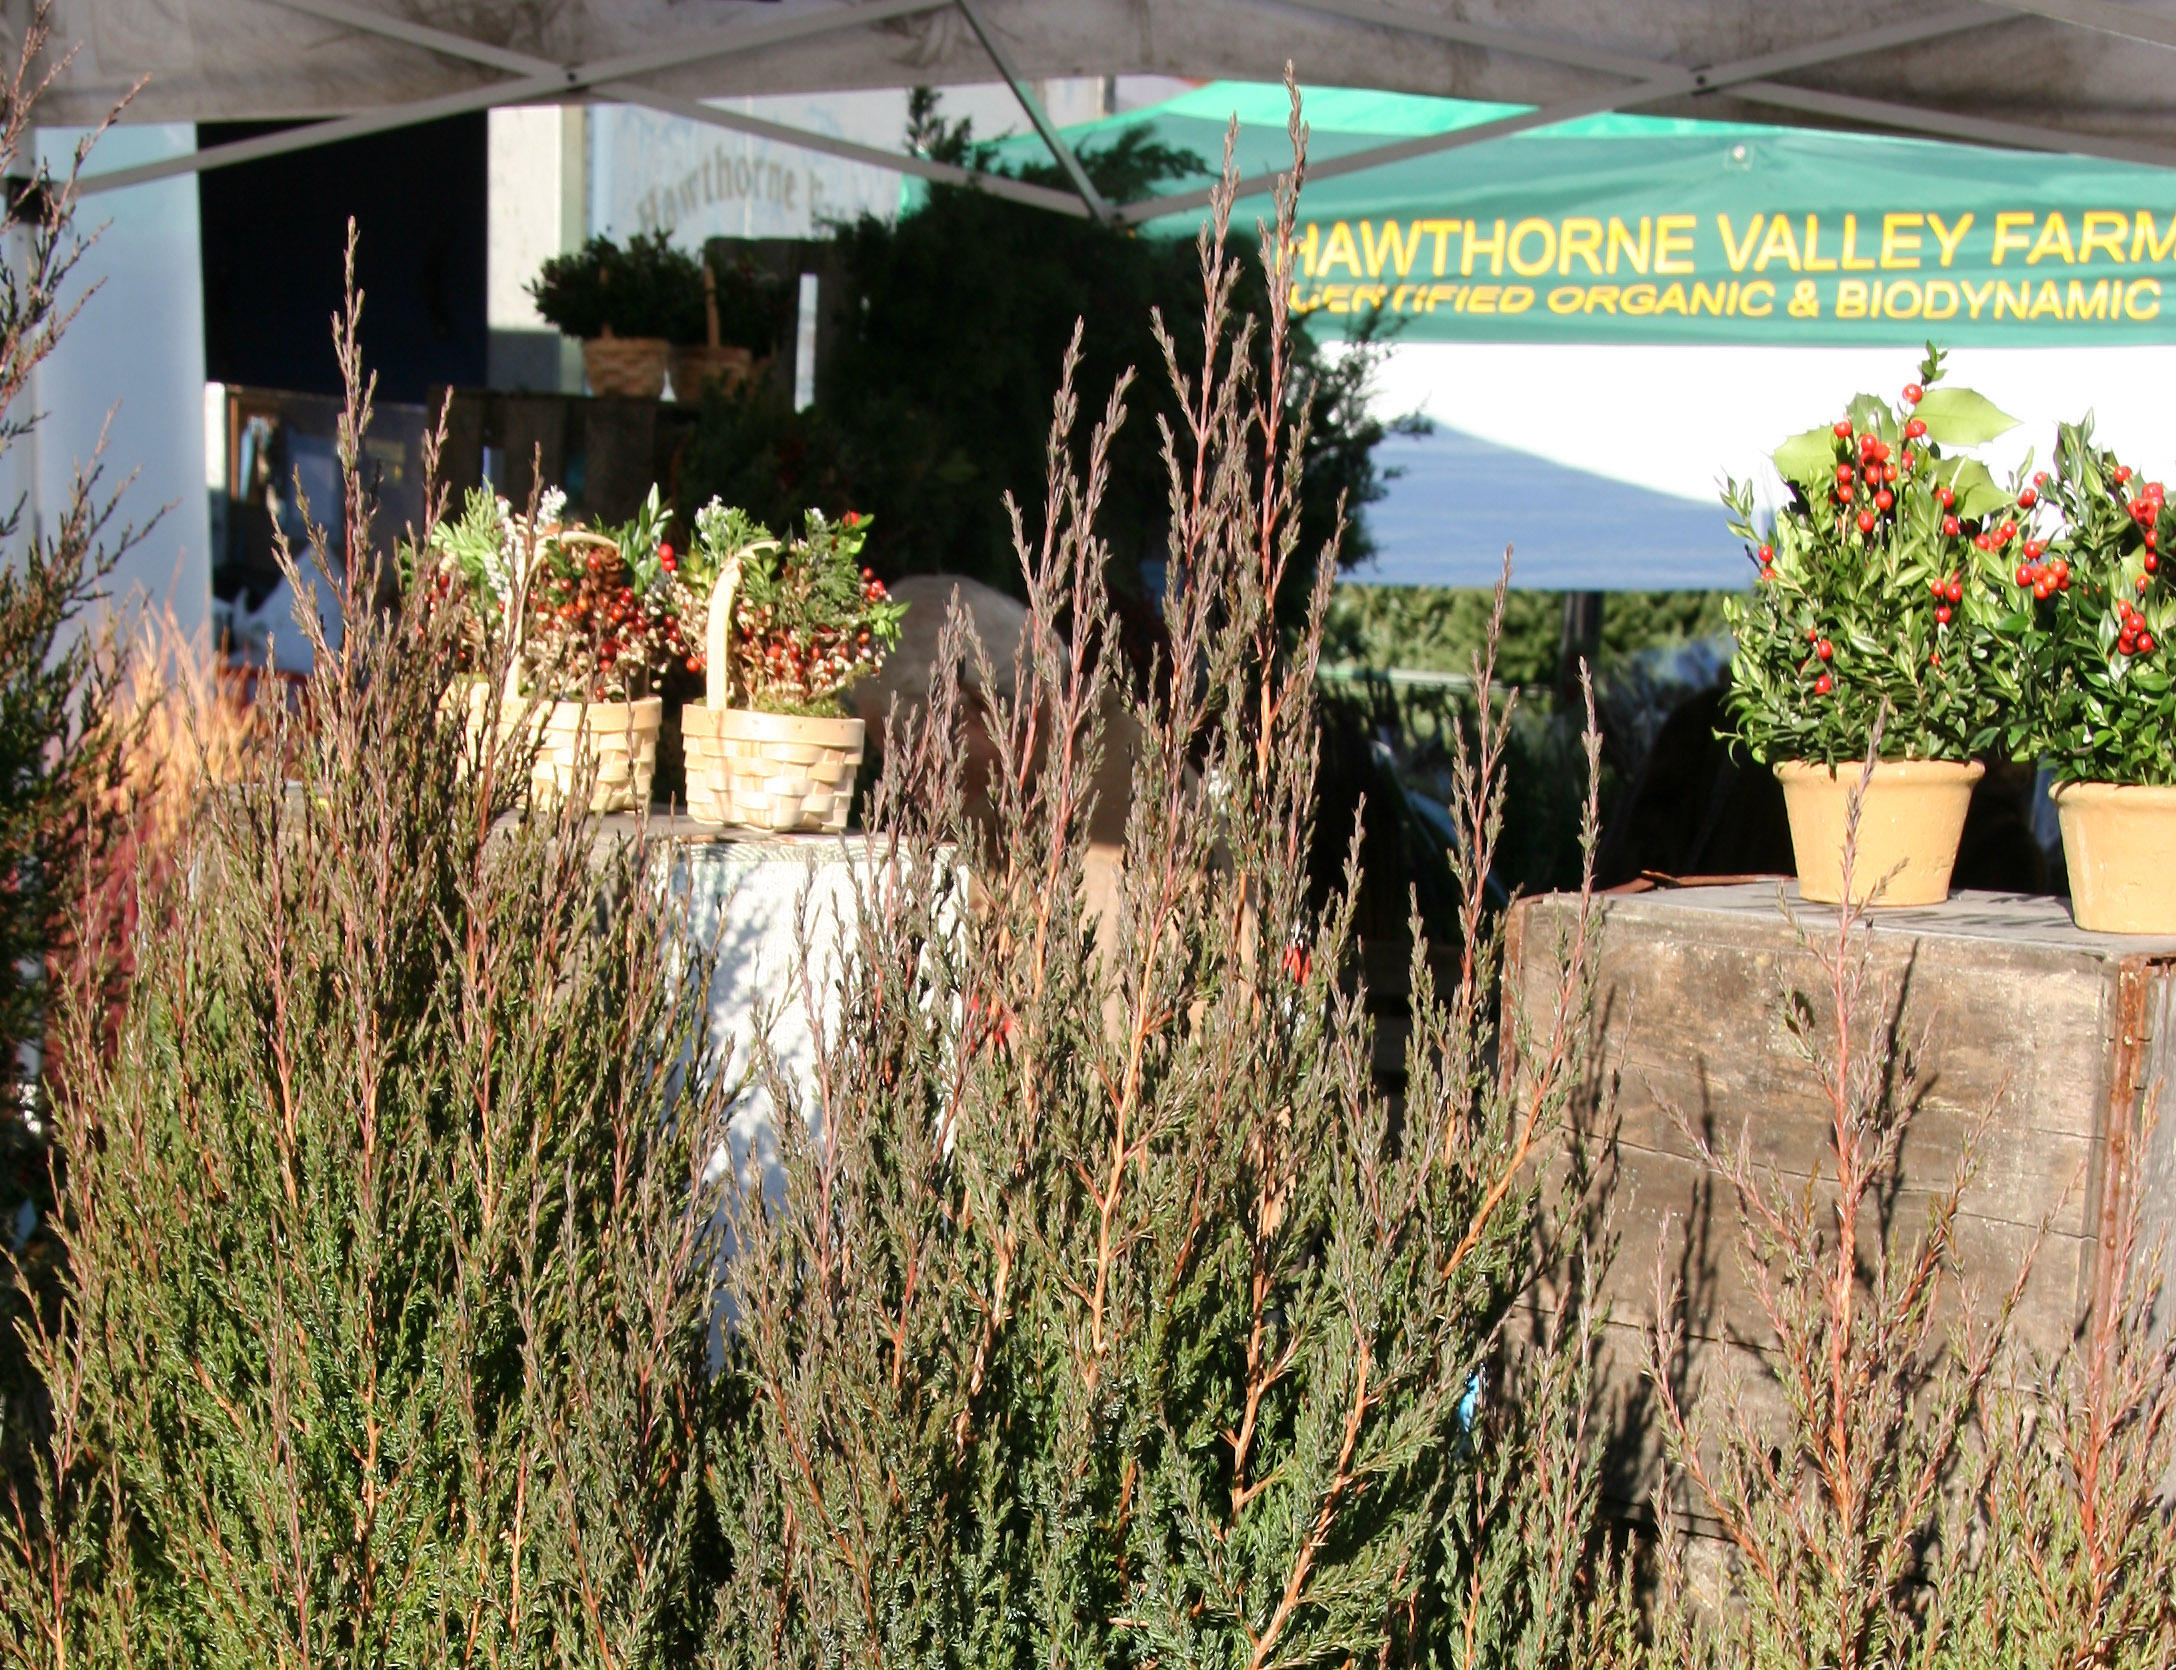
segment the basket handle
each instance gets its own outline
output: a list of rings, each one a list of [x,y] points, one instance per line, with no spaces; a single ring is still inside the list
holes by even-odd
[[[741,575],[741,553],[735,550],[725,559],[711,593],[706,619],[705,684],[706,705],[713,711],[722,711],[730,705],[731,676],[730,657],[732,636],[731,625],[733,606]]]

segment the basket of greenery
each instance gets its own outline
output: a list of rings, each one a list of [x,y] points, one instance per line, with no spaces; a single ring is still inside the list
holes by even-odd
[[[473,733],[496,720],[503,737],[523,736],[535,746],[530,792],[543,802],[557,801],[587,779],[593,812],[633,810],[649,801],[663,705],[651,687],[668,664],[686,657],[659,494],[654,487],[637,516],[622,529],[589,529],[564,520],[564,495],[555,489],[542,495],[532,519],[483,489],[470,493],[461,519],[439,525],[432,539],[440,564],[432,589],[440,598],[460,597],[468,611],[469,663],[478,673],[462,690]],[[503,688],[482,672],[499,663],[507,667]]]
[[[771,354],[785,317],[785,282],[744,259],[715,260],[706,257],[701,264],[701,306],[699,316],[688,322],[697,333],[690,340],[676,340],[670,354],[671,379],[676,398],[692,402],[715,382],[728,394],[738,389]]]
[[[1859,820],[1849,891],[1856,901],[1919,906],[1945,900],[1969,795],[1984,768],[1972,758],[1995,737],[1995,702],[1989,666],[1998,648],[1995,625],[2009,606],[1998,585],[2012,567],[2046,554],[2031,525],[2033,493],[2013,497],[1964,451],[2015,427],[2012,420],[1975,392],[1939,386],[1943,355],[1932,344],[1897,406],[1860,394],[1833,424],[1794,437],[1773,455],[1787,493],[1767,532],[1756,531],[1751,485],[1729,482],[1724,498],[1759,570],[1755,588],[1728,610],[1737,641],[1729,703],[1735,737],[1782,781],[1803,896],[1823,903],[1843,900],[1846,821],[1856,796]],[[1861,767],[1876,758],[1860,796]]]
[[[2167,647],[2176,630],[2176,595],[2162,566],[2161,545],[2176,545],[2176,519],[2165,508],[2165,490],[2094,444],[2090,421],[2059,427],[2055,474],[2040,473],[2030,487],[2062,520],[2046,549],[2007,575],[2014,604],[2000,623],[2011,653],[1996,662],[2014,751],[2051,762],[2075,921],[2094,931],[2176,934],[2176,702]]]
[[[592,393],[655,399],[662,394],[672,342],[696,340],[703,325],[702,267],[691,254],[672,248],[663,233],[635,234],[624,248],[603,235],[592,236],[581,249],[547,259],[529,289],[542,316],[564,334],[582,340],[585,372]]]
[[[689,814],[699,821],[777,831],[842,831],[865,746],[864,724],[843,712],[842,694],[897,644],[904,609],[859,561],[869,521],[850,511],[836,523],[810,509],[802,535],[786,542],[715,499],[696,516],[696,542],[681,577],[684,630],[701,624],[704,648],[692,661],[706,676],[705,700],[687,704],[682,713]]]

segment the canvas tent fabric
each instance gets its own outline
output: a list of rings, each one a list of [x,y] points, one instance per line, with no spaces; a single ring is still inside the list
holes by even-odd
[[[1610,113],[1514,134],[1477,153],[1433,154],[1310,181],[1299,209],[1294,301],[1315,329],[1341,334],[1374,315],[1395,323],[1402,340],[1857,345],[1941,340],[2023,348],[2176,341],[2176,170],[1899,137]],[[1280,85],[1217,82],[1147,109],[1064,130],[1076,152],[1092,151],[1133,126],[1214,166],[1235,118],[1234,163],[1249,176],[1289,163],[1288,92]],[[1451,133],[1517,113],[1516,106],[1311,86],[1303,91],[1311,160],[1333,161],[1405,136]],[[1202,211],[1145,221],[1149,230],[1190,235]],[[1040,160],[1033,137],[1005,142],[995,161]]]
[[[1145,72],[1270,81],[1289,63],[1311,81],[1533,106],[1508,123],[1537,126],[1613,108],[1736,121],[1783,111],[1791,121],[1883,127],[2176,165],[2176,79],[2167,74],[2176,16],[2136,0],[1989,0],[1943,8],[1883,0],[1803,0],[1792,6],[1657,0],[1113,0],[476,0],[448,9],[395,0],[54,0],[55,47],[72,51],[50,89],[49,120],[96,122],[130,92],[130,121],[345,117],[348,132],[507,102],[587,96],[686,98],[988,80],[994,56],[1022,78]],[[21,29],[26,0],[9,0],[14,27]]]

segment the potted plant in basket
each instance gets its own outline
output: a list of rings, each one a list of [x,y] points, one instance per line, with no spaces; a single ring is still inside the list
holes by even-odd
[[[1729,482],[1724,498],[1759,570],[1753,591],[1728,609],[1737,644],[1729,703],[1736,738],[1783,783],[1802,895],[1817,902],[1841,902],[1846,804],[1878,735],[1880,754],[1864,793],[1851,888],[1854,897],[1892,906],[1945,900],[1970,791],[1985,769],[1972,758],[1996,733],[1988,665],[1996,651],[1995,622],[2007,607],[1996,582],[2019,562],[2040,562],[2046,550],[2031,528],[2032,490],[2016,496],[1996,484],[1983,464],[1960,452],[2009,430],[2015,423],[1977,393],[1940,386],[1943,354],[1932,346],[1897,406],[1860,394],[1834,423],[1792,438],[1773,457],[1789,494],[1766,534],[1755,530],[1751,485]]]
[[[778,830],[843,830],[866,740],[862,720],[844,715],[842,693],[897,644],[904,609],[859,561],[869,522],[851,511],[835,522],[810,509],[802,535],[784,541],[714,498],[696,517],[696,539],[681,574],[683,629],[693,636],[700,622],[703,648],[691,661],[706,676],[705,698],[682,709],[689,812],[697,821]]]
[[[713,382],[730,394],[747,380],[772,351],[786,316],[785,281],[743,258],[720,261],[707,256],[700,262],[700,307],[684,323],[670,354],[671,382],[677,399],[692,402]]]
[[[2014,606],[2000,624],[2012,653],[2000,663],[2008,739],[2020,754],[2050,761],[2076,922],[2094,931],[2176,934],[2176,688],[2171,684],[2170,639],[2176,632],[2176,597],[2161,554],[2176,544],[2176,519],[2165,507],[2165,490],[2093,443],[2090,420],[2058,429],[2056,472],[2034,477],[2035,486],[2063,519],[2043,561],[2009,575]],[[2061,584],[2050,584],[2049,569],[2060,569]]]
[[[531,792],[548,800],[569,792],[585,766],[594,765],[590,809],[599,812],[634,809],[649,803],[663,703],[652,687],[665,667],[686,657],[660,495],[654,486],[636,518],[619,529],[589,529],[564,519],[564,494],[555,489],[541,495],[532,521],[486,490],[471,491],[462,516],[435,529],[432,550],[438,564],[425,595],[465,604],[470,663],[479,673],[496,663],[490,649],[508,644],[506,689],[494,689],[481,675],[467,687],[470,725],[478,730],[495,716],[503,735],[532,729],[537,746]]]
[[[624,248],[603,235],[592,236],[579,250],[548,258],[528,288],[543,319],[582,342],[585,373],[592,393],[655,399],[662,394],[672,342],[696,340],[702,326],[702,272],[694,256],[673,248],[662,233],[636,234]]]

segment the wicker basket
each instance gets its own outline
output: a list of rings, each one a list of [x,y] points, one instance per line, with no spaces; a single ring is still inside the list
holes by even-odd
[[[772,832],[812,831],[835,833],[844,829],[865,744],[865,728],[861,719],[797,717],[689,702],[682,712],[689,815],[698,822],[756,828]]]
[[[524,724],[533,727],[537,751],[531,774],[531,795],[540,804],[552,804],[571,791],[585,762],[596,761],[589,810],[599,813],[640,809],[649,803],[662,718],[662,699],[654,696],[627,702],[580,703],[511,695],[501,706],[499,725],[502,738],[513,739]],[[472,737],[485,724],[491,704],[490,687],[480,682],[469,686],[469,724]]]
[[[603,396],[627,396],[654,400],[662,396],[671,348],[663,338],[623,338],[607,333],[583,342],[584,368],[591,394]]]
[[[705,345],[675,345],[670,352],[671,381],[676,400],[691,402],[699,398],[708,384],[715,382],[728,395],[742,387],[754,372],[753,352],[744,347]]]

